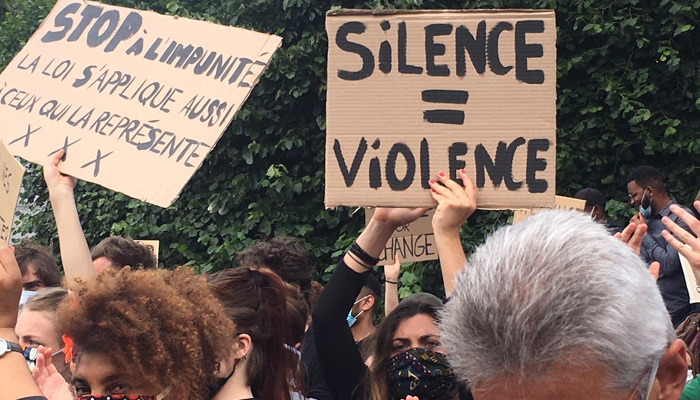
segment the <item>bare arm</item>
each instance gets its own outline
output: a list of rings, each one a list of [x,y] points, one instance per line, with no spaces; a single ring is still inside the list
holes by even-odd
[[[14,257],[13,251],[7,247],[1,247],[0,252],[0,337],[14,343],[19,343],[14,331],[18,313],[18,308],[22,287],[21,273]],[[33,379],[23,355],[17,352],[10,352],[0,357],[0,400],[14,400],[25,397],[36,396],[42,396],[41,392],[36,385]]]
[[[390,314],[399,304],[398,289],[398,283],[400,272],[400,264],[398,254],[394,253],[394,264],[389,264],[384,266],[385,274],[385,316]]]
[[[459,170],[459,177],[463,180],[464,188],[441,173],[437,175],[441,184],[431,179],[431,194],[438,203],[432,223],[439,255],[446,297],[450,297],[454,289],[454,281],[456,274],[462,270],[466,263],[466,258],[459,235],[460,228],[467,219],[472,215],[476,208],[476,189],[470,178],[463,170]]]
[[[63,154],[63,149],[49,159],[43,168],[45,180],[48,188],[58,233],[61,257],[64,270],[68,281],[72,281],[76,278],[86,278],[95,274],[90,252],[80,223],[73,192],[77,179],[63,174],[57,168]]]

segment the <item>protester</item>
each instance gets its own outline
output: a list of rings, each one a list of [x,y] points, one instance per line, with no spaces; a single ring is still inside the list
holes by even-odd
[[[657,287],[640,258],[613,237],[600,225],[578,214],[561,211],[549,211],[529,218],[518,225],[501,228],[476,250],[466,267],[457,277],[455,292],[442,314],[441,331],[454,370],[461,380],[468,383],[476,400],[494,399],[677,399],[684,386],[687,368],[683,342],[677,339]]]
[[[278,276],[270,271],[244,268],[222,270],[209,276],[209,286],[211,291],[223,305],[227,316],[235,325],[233,355],[225,364],[226,380],[213,400],[244,399],[254,398],[264,399],[289,400],[292,392],[302,389],[294,386],[303,382],[300,373],[298,356],[286,346],[295,344],[286,307],[285,284]]]
[[[105,269],[119,269],[129,266],[132,270],[142,268],[146,269],[157,268],[156,259],[151,248],[143,244],[139,243],[128,237],[115,236],[111,236],[99,242],[91,251],[91,256],[95,271],[99,272]]]
[[[685,280],[677,251],[664,240],[662,233],[664,226],[661,221],[663,217],[671,218],[684,229],[688,230],[687,225],[670,212],[670,206],[677,203],[667,192],[660,172],[651,166],[641,166],[633,170],[627,179],[627,187],[629,194],[630,204],[640,211],[629,221],[638,225],[645,223],[648,227],[647,233],[642,242],[640,257],[648,264],[655,261],[660,262],[660,272],[657,282],[667,309],[671,316],[674,327],[681,323],[687,316],[695,310],[695,306],[690,304]]]
[[[58,307],[68,294],[67,289],[60,288],[50,288],[43,290],[38,294],[27,301],[23,307],[16,324],[15,331],[19,339],[19,345],[35,348],[42,346],[55,350],[51,355],[51,361],[58,371],[67,381],[70,377],[70,371],[64,357],[64,344],[59,326],[57,311]]]
[[[403,399],[410,395],[426,400],[457,397],[457,386],[451,377],[452,371],[443,353],[435,317],[441,304],[423,300],[409,301],[405,300],[378,326],[372,366],[369,374],[344,317],[351,308],[371,270],[396,227],[409,223],[426,213],[427,209],[386,209],[378,208],[365,229],[338,264],[316,305],[313,315],[316,348],[326,381],[335,399]],[[439,256],[444,259],[443,272],[446,294],[450,295],[454,287],[452,280],[455,273],[463,267],[465,259],[458,236],[459,228],[476,207],[476,188],[463,170],[458,174],[465,184],[465,189],[441,173],[437,176],[440,183],[430,180],[431,192],[438,205],[433,222]],[[442,246],[456,244],[459,251]]]
[[[367,361],[372,352],[371,346],[373,342],[371,335],[375,334],[374,316],[375,310],[381,295],[381,287],[376,277],[369,275],[367,279],[350,310],[347,315],[347,322],[350,327],[353,338],[362,356],[363,361]]]
[[[252,268],[268,268],[277,274],[286,282],[296,286],[304,296],[310,309],[314,306],[308,302],[309,292],[312,285],[312,279],[315,269],[308,251],[304,245],[299,239],[291,237],[276,237],[255,244],[240,252],[236,257],[236,261],[241,267]]]
[[[23,290],[28,291],[35,291],[45,288],[61,286],[61,277],[60,270],[50,250],[45,247],[26,239],[14,246],[16,259],[22,272]]]
[[[292,347],[298,350],[300,349],[306,330],[310,312],[305,300],[297,288],[291,284],[285,283],[286,308],[288,319],[290,323],[290,328],[293,340],[288,344]]]
[[[0,351],[0,389],[0,400],[45,400],[41,392],[35,383],[29,370],[23,354],[23,350],[19,345],[15,330],[18,312],[19,302],[22,290],[22,275],[11,249],[7,247],[0,247]]]
[[[72,285],[72,292],[58,309],[60,331],[65,332],[66,354],[74,367],[71,385],[75,395],[107,396],[118,394],[128,394],[146,399],[164,395],[169,399],[210,399],[209,387],[216,382],[219,364],[230,357],[233,347],[231,333],[236,329],[226,316],[220,304],[209,291],[205,280],[183,267],[174,270],[108,270],[85,282]],[[55,368],[44,358],[37,361],[34,377],[45,386],[49,386],[50,377],[55,374]],[[42,354],[46,355],[52,349],[45,349]]]
[[[127,237],[112,236],[104,239],[90,251],[84,236],[77,211],[73,191],[77,182],[76,178],[63,174],[58,169],[58,165],[65,154],[65,150],[60,150],[46,162],[43,168],[45,181],[47,185],[57,227],[59,238],[60,251],[67,278],[70,282],[76,278],[87,278],[102,270],[129,267],[133,270],[143,268],[153,268],[157,267],[155,256],[150,248]]]
[[[394,263],[385,265],[384,267],[385,277],[385,316],[387,316],[399,305],[398,286],[401,265],[398,257],[398,253],[394,253]]]
[[[614,234],[620,230],[617,227],[607,221],[605,213],[606,203],[605,196],[598,190],[589,187],[580,190],[573,196],[577,199],[585,200],[586,202],[584,212],[589,215],[593,220],[606,226],[610,232]]]

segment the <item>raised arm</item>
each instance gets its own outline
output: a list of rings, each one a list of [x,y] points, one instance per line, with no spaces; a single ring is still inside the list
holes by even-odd
[[[399,260],[398,253],[395,252],[394,257],[394,264],[388,264],[384,266],[385,276],[385,316],[390,314],[399,304],[398,289],[398,284],[400,273],[400,268],[401,266]]]
[[[68,281],[72,281],[76,278],[86,278],[95,274],[90,252],[80,223],[73,192],[77,179],[61,173],[58,169],[58,165],[65,152],[61,150],[50,158],[43,167],[44,178],[47,185],[57,227],[62,264]]]
[[[14,330],[18,314],[18,307],[22,289],[22,282],[21,273],[11,249],[3,246],[0,250],[0,338],[16,344],[18,340]],[[22,353],[13,351],[0,356],[0,400],[15,400],[35,396],[42,396],[41,392],[36,385]]]
[[[462,270],[466,263],[466,258],[459,235],[460,228],[476,209],[476,189],[472,181],[463,169],[457,173],[465,186],[461,186],[447,177],[444,173],[440,172],[436,180],[430,180],[432,196],[438,203],[432,223],[439,255],[446,297],[450,297],[454,289],[454,281],[456,274]]]
[[[358,398],[361,391],[356,391],[366,372],[366,367],[356,346],[346,318],[370,271],[375,265],[377,259],[396,227],[412,222],[428,209],[383,209],[379,208],[368,225],[339,263],[316,303],[313,312],[313,325],[315,344],[319,361],[325,381],[336,400]]]

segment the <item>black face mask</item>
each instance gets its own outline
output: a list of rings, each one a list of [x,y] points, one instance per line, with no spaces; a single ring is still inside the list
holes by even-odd
[[[398,400],[404,399],[409,395],[416,396],[423,400],[438,400],[447,398],[456,383],[453,373],[446,356],[440,353],[420,348],[412,348],[393,357],[389,361],[388,374],[390,391],[393,399]]]

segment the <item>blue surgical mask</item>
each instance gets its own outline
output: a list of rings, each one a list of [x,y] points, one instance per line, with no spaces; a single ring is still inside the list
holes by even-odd
[[[643,204],[645,195],[646,195],[647,189],[645,189],[642,198],[639,208],[639,211],[642,216],[646,219],[647,219],[652,216],[651,201],[649,201],[649,205],[645,208],[641,205]]]
[[[352,315],[352,308],[351,308],[346,319],[349,327],[352,327],[356,321],[359,316],[365,311],[363,310],[362,310],[355,316]],[[353,306],[357,304],[369,296],[370,295],[366,296],[365,296],[353,303]]]

